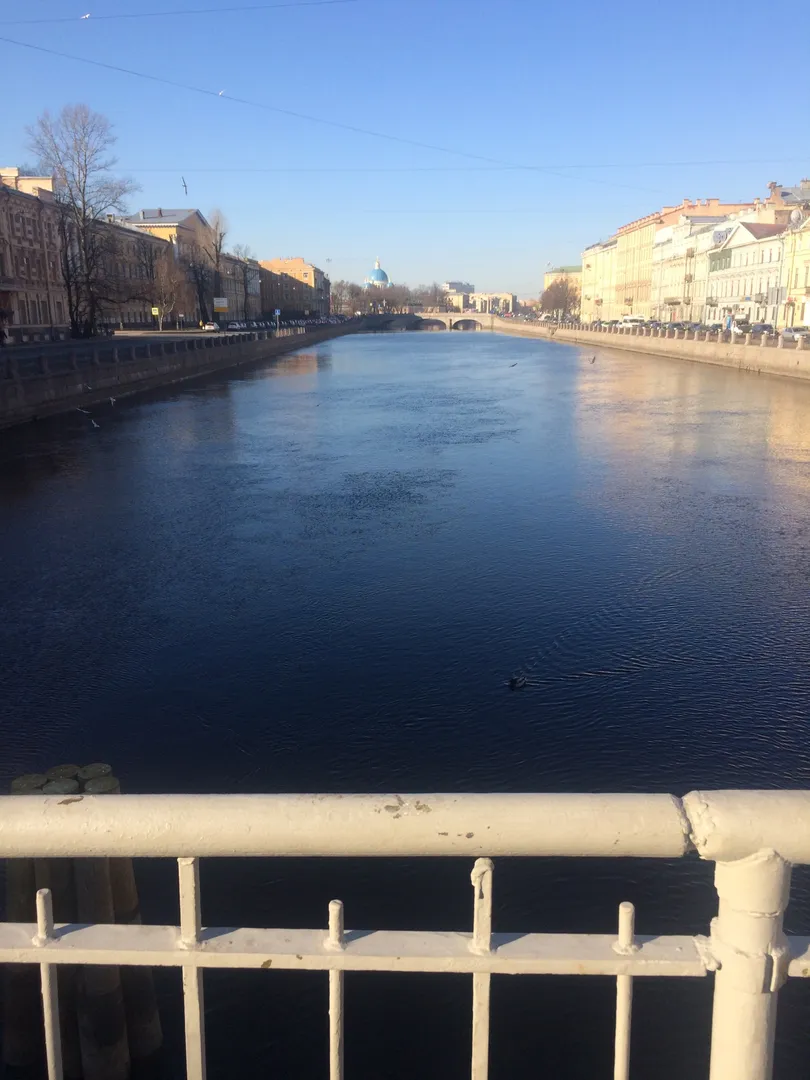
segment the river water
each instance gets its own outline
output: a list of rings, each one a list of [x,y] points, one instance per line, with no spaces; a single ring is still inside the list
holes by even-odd
[[[91,419],[80,412],[0,434],[0,780],[67,760],[112,762],[127,792],[418,791],[686,791],[699,787],[809,787],[810,386],[717,368],[602,351],[486,334],[428,333],[347,337],[263,365],[96,408]],[[349,927],[463,929],[470,925],[469,861],[212,861],[203,865],[203,918],[210,924],[324,926],[328,899],[343,897]],[[637,903],[639,932],[705,932],[715,904],[708,868],[691,859],[677,863],[498,860],[495,873],[495,929],[611,932],[620,899]],[[368,975],[347,978],[347,1068],[349,1077],[462,1077],[468,1069],[470,980],[454,977]],[[206,974],[210,1076],[304,1077],[325,1076],[325,977],[260,973]],[[609,980],[503,978],[493,988],[492,1078],[609,1076],[613,988]],[[637,982],[636,1075],[675,1079],[705,1073],[711,980]],[[806,993],[795,984],[781,994],[779,1077],[806,1076]],[[145,919],[176,921],[171,866],[139,866]],[[169,1077],[180,1069],[179,981],[170,972],[160,979]],[[799,870],[788,926],[810,933],[807,877]],[[509,692],[512,673],[526,674],[526,689]]]

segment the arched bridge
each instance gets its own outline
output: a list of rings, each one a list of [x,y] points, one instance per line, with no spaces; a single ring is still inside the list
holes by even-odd
[[[425,312],[416,318],[415,329],[436,329],[439,325],[448,330],[494,330],[496,315],[470,312],[465,313],[455,312]]]

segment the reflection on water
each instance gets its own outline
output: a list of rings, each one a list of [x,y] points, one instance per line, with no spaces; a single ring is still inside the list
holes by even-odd
[[[344,338],[309,351],[94,409],[98,430],[79,412],[0,435],[0,681],[2,778],[63,760],[112,760],[129,791],[641,790],[682,792],[697,786],[810,786],[807,580],[810,563],[808,472],[810,386],[728,370],[602,351],[592,365],[576,349],[548,342],[462,333]],[[276,860],[203,866],[204,918],[211,924],[323,925],[331,896],[344,898],[350,926],[464,928],[470,921],[467,861],[331,861],[307,866]],[[496,929],[613,930],[619,900],[636,901],[640,932],[705,932],[714,904],[708,868],[689,860],[666,867],[643,862],[498,860],[495,879]],[[470,987],[461,979],[349,977],[347,1065],[353,1076],[466,1075]],[[323,1074],[325,985],[320,977],[212,974],[207,987],[211,1076],[250,1075],[259,1060],[285,1077]],[[610,1058],[612,990],[606,982],[495,980],[492,1076],[602,1075]],[[638,987],[637,1063],[642,1075],[670,1078],[704,1074],[708,982]],[[783,1011],[779,1076],[804,1076],[803,987],[790,987]],[[177,919],[169,870],[140,867],[147,919]],[[183,1048],[175,984],[162,987],[174,1075]],[[810,910],[804,874],[799,871],[790,928],[807,934]],[[527,688],[510,694],[506,680],[522,670]],[[584,1008],[593,1038],[580,1039]]]

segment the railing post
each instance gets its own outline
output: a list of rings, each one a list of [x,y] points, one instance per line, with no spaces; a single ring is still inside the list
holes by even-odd
[[[789,899],[790,867],[774,850],[764,850],[739,861],[716,864],[715,883],[719,899],[718,915],[711,924],[711,953],[718,965],[715,977],[712,1030],[710,1080],[770,1080],[772,1074],[777,992],[787,977],[789,954],[782,930],[782,918]]]

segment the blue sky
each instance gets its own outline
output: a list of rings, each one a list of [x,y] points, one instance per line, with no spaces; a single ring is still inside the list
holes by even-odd
[[[757,44],[757,28],[768,13],[748,0],[672,8],[634,0],[618,6],[593,2],[547,5],[531,0],[368,0],[228,13],[233,2],[204,0],[31,0],[0,17],[0,35],[208,90],[209,96],[0,42],[0,63],[5,85],[23,90],[6,98],[0,121],[0,165],[28,161],[24,128],[42,111],[81,101],[106,114],[116,126],[120,167],[142,185],[132,205],[221,207],[230,222],[229,243],[249,243],[259,257],[302,254],[338,278],[362,279],[378,254],[393,280],[414,284],[459,277],[480,288],[536,296],[546,264],[577,262],[582,248],[636,217],[688,197],[718,196],[731,202],[765,195],[768,180],[791,184],[810,173],[810,148],[800,132],[802,75],[787,48],[785,92],[762,90],[770,63]],[[273,107],[396,137],[384,139],[274,112]],[[99,16],[179,10],[183,15],[105,20]],[[69,22],[20,24],[20,20],[65,19]],[[431,144],[432,150],[395,139]]]

